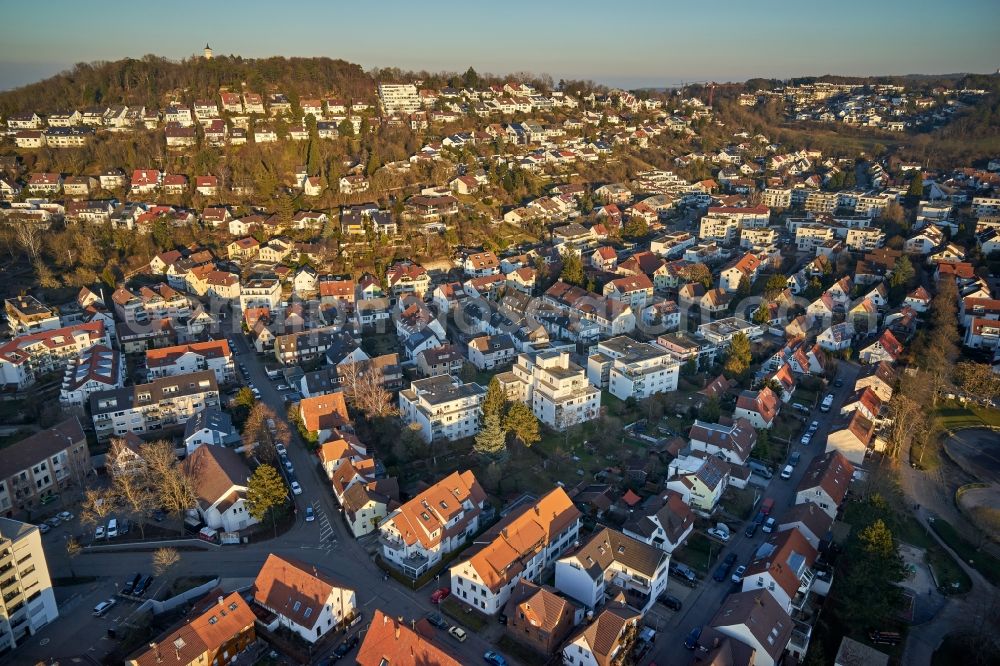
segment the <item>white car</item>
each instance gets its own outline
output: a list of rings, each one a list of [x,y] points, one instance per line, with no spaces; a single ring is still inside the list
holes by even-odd
[[[737,583],[741,582],[745,573],[747,568],[746,565],[739,565],[734,571],[732,575],[731,579],[733,583]]]
[[[71,520],[75,517],[72,513],[65,511],[58,513],[57,516],[62,522],[67,522]]]
[[[95,539],[101,539],[105,537],[105,529],[104,525],[99,525],[96,529],[95,535]]]
[[[729,540],[731,534],[727,531],[724,531],[717,528],[710,528],[706,531],[708,535],[725,542]]]
[[[456,626],[452,626],[448,631],[451,636],[460,642],[464,642],[466,640],[467,636],[466,632],[461,628]]]
[[[275,443],[275,448],[278,454],[283,456],[287,455],[287,450],[284,444],[280,442]]]
[[[811,434],[808,432],[801,437],[800,443],[803,445],[807,445],[810,443],[811,439]]]
[[[112,598],[101,602],[93,608],[93,615],[96,617],[101,617],[106,614],[108,610],[116,604],[116,600]]]
[[[291,481],[291,487],[292,491],[295,495],[299,495],[303,492],[300,484],[296,481]]]

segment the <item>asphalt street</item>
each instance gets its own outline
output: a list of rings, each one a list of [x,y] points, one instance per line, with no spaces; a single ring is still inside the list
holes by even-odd
[[[286,446],[303,493],[293,496],[297,512],[296,525],[278,538],[245,545],[231,545],[209,550],[184,550],[168,576],[215,575],[225,578],[254,578],[270,552],[314,565],[332,574],[356,591],[364,619],[353,631],[363,631],[376,607],[393,616],[416,620],[438,609],[429,600],[434,584],[415,592],[384,576],[364,547],[350,535],[315,456],[309,453],[290,424],[292,441]],[[96,582],[68,589],[70,596],[60,600],[60,619],[19,647],[15,654],[19,663],[85,654],[98,659],[115,647],[106,630],[126,624],[132,605],[122,601],[103,618],[94,618],[91,611],[98,602],[114,596],[117,588],[132,572],[152,572],[152,552],[85,552],[72,560],[72,572],[77,576],[97,577]],[[287,420],[283,397],[267,377],[262,361],[241,334],[230,334],[236,345],[236,362],[248,368],[242,383],[252,382],[261,392],[261,399],[283,420]],[[441,630],[437,644],[465,663],[480,663],[484,652],[496,647],[469,629],[467,640],[460,644]],[[60,526],[42,538],[52,578],[72,575]],[[305,522],[306,504],[313,506],[317,520]],[[67,530],[82,531],[77,517]],[[446,573],[439,585],[448,585]]]
[[[688,664],[692,653],[683,647],[684,639],[693,628],[706,626],[712,619],[727,595],[739,589],[739,585],[726,581],[721,583],[714,581],[709,574],[688,594],[681,612],[666,611],[659,603],[656,608],[670,619],[660,625],[656,643],[641,663],[649,665]],[[802,446],[796,437],[789,451],[801,452],[801,458],[790,480],[783,480],[776,469],[772,479],[761,492],[761,497],[775,499],[775,507],[772,513],[780,522],[783,511],[794,504],[795,490],[812,460],[825,452],[826,436],[844,401],[851,391],[860,368],[855,364],[841,361],[837,378],[843,381],[843,386],[837,389],[831,384],[829,389],[835,396],[833,407],[828,413],[822,413],[817,407],[806,419],[819,421],[819,428],[809,445]],[[731,525],[730,542],[720,545],[719,562],[728,552],[736,552],[738,559],[736,564],[746,564],[751,560],[753,552],[769,535],[758,530],[754,537],[749,539],[744,536],[745,524]],[[672,593],[679,584],[671,578],[666,592]]]

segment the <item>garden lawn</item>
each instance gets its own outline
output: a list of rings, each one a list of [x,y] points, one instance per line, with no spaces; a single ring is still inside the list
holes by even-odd
[[[940,518],[936,518],[931,524],[933,530],[952,550],[968,564],[977,570],[993,585],[1000,585],[1000,560],[988,553],[978,549],[968,541],[948,522]]]

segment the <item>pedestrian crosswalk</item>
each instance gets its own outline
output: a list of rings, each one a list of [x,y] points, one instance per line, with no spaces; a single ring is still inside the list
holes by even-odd
[[[339,544],[335,534],[334,529],[326,512],[323,510],[318,501],[313,502],[313,508],[316,514],[320,529],[319,538],[321,549],[329,553],[337,549]]]

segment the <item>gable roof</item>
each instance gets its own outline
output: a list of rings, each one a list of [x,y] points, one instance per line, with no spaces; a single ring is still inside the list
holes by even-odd
[[[808,467],[795,491],[800,492],[820,487],[839,505],[845,497],[854,472],[854,466],[838,450],[833,450],[823,455],[816,457]]]
[[[766,590],[754,590],[729,595],[709,624],[714,628],[741,626],[746,627],[763,649],[777,662],[788,643],[793,629],[793,623],[790,616]]]
[[[227,494],[233,486],[245,487],[251,472],[241,456],[231,449],[219,446],[205,445],[199,447],[186,458],[183,464],[185,473],[193,484],[195,496],[202,508],[206,509],[215,504]]]
[[[321,617],[324,606],[335,589],[344,589],[350,595],[353,591],[347,589],[332,577],[319,571],[315,566],[282,557],[271,552],[257,576],[253,585],[254,599],[260,604],[299,625],[311,629]]]
[[[309,432],[314,432],[333,429],[350,422],[344,394],[339,391],[337,392],[302,399],[299,404],[303,424]]]
[[[773,533],[757,548],[751,561],[747,566],[745,577],[749,579],[760,574],[769,573],[790,598],[794,596],[800,585],[800,576],[815,563],[818,553],[797,528]]]
[[[620,639],[627,626],[638,621],[640,614],[625,605],[615,602],[609,602],[591,624],[583,629],[571,639],[571,643],[576,643],[580,638],[588,646],[590,650],[597,658],[598,663],[605,663],[608,657],[620,644]]]
[[[406,624],[383,613],[380,609],[376,609],[367,632],[355,658],[358,666],[461,666],[460,662],[452,658],[443,650],[411,629]]]

